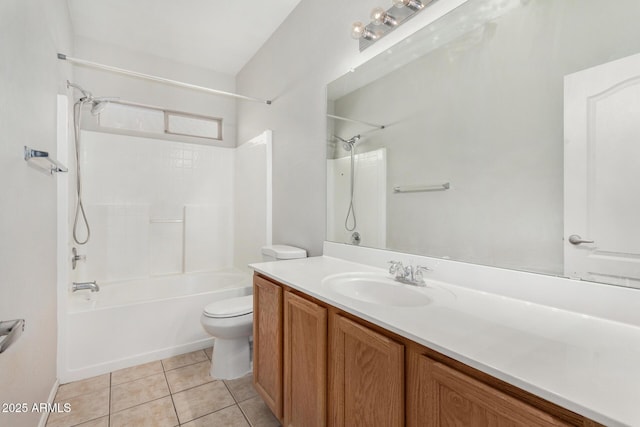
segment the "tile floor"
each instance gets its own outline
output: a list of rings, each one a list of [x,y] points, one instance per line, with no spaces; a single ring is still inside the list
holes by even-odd
[[[211,426],[238,427],[268,427],[280,425],[253,388],[251,375],[231,381],[214,380],[209,375],[211,349],[179,355],[174,357],[129,368],[60,386],[55,398],[55,402],[71,404],[71,413],[52,413],[47,422],[47,427],[118,427],[122,426],[131,427],[143,426],[156,427],[207,427]]]

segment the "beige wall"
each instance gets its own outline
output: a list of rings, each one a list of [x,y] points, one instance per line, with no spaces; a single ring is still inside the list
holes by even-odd
[[[23,158],[23,145],[50,152],[55,158],[56,152],[56,93],[65,93],[65,81],[69,76],[70,68],[56,59],[56,53],[61,50],[71,51],[71,31],[66,0],[3,0],[0,4],[0,128],[2,134],[0,145],[0,320],[26,318],[26,328],[22,337],[7,351],[0,355],[0,402],[46,402],[56,379],[56,177],[47,176],[27,166]],[[40,413],[16,414],[0,413],[0,425],[16,427],[37,425]]]

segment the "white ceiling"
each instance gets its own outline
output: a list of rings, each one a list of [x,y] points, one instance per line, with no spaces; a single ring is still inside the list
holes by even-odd
[[[279,26],[301,0],[78,0],[67,0],[75,35],[108,43],[135,51],[154,55],[232,75],[236,75]]]

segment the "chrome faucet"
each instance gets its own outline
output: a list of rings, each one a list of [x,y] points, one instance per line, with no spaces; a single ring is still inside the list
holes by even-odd
[[[98,292],[100,289],[96,281],[92,281],[90,282],[73,282],[72,288],[72,292],[75,292],[81,290],[91,290],[91,292]]]
[[[394,279],[402,283],[417,286],[426,286],[423,276],[423,273],[430,270],[429,268],[422,266],[416,266],[415,268],[411,265],[405,267],[402,262],[396,261],[389,261],[390,266],[389,271],[390,274],[394,275]]]

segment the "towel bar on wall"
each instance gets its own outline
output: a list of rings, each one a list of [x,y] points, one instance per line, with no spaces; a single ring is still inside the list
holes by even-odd
[[[45,151],[35,150],[27,146],[24,146],[24,158],[30,166],[44,173],[53,175],[55,173],[64,172],[68,172],[68,169],[56,160],[49,157],[49,153]]]
[[[24,329],[25,322],[24,319],[15,319],[17,320],[4,321],[0,321],[0,353],[2,353],[12,345],[21,335]]]
[[[448,181],[447,183],[434,185],[417,185],[397,186],[393,188],[393,192],[396,193],[422,192],[435,191],[444,191],[450,189],[450,184]]]

